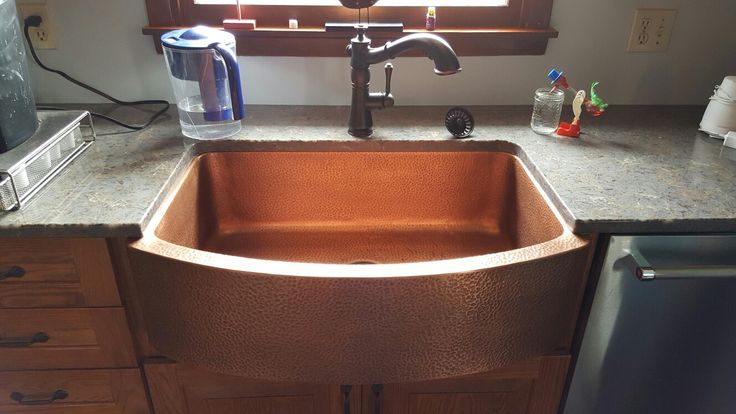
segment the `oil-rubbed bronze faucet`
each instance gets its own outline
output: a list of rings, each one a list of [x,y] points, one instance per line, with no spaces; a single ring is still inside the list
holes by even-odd
[[[390,91],[393,66],[390,62],[385,65],[386,79],[386,92],[369,92],[370,80],[370,65],[391,59],[404,52],[414,49],[422,50],[435,64],[435,73],[439,75],[448,75],[456,73],[461,70],[457,56],[450,45],[443,39],[437,35],[426,33],[418,33],[405,36],[395,41],[388,42],[383,46],[374,48],[370,47],[371,41],[365,34],[367,27],[363,25],[356,25],[357,35],[352,39],[347,51],[351,58],[352,99],[348,134],[357,137],[370,137],[373,132],[372,110],[390,107],[394,105],[394,98]]]

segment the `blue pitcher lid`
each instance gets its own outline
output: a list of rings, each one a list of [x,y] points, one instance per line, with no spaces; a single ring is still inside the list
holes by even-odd
[[[229,32],[200,25],[189,29],[181,29],[168,32],[161,36],[162,45],[166,47],[181,49],[210,49],[212,44],[218,43],[226,45],[235,43],[235,36]]]

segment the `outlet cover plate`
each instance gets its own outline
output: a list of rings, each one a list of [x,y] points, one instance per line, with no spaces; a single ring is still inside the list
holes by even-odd
[[[628,44],[627,51],[632,52],[659,52],[667,50],[670,40],[672,31],[677,13],[677,9],[636,9],[634,19]]]
[[[35,49],[56,49],[56,38],[52,23],[49,16],[47,4],[43,3],[19,3],[18,8],[20,12],[21,27],[25,18],[34,15],[39,15],[42,19],[41,25],[37,28],[33,27],[29,28],[29,35]]]

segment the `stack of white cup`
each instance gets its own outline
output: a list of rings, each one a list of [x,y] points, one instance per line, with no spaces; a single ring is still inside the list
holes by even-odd
[[[736,131],[736,76],[726,76],[720,86],[717,86],[700,123],[700,129],[710,135],[710,136],[723,139],[730,131]]]

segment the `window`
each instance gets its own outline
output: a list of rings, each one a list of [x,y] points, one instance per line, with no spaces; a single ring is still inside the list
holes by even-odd
[[[544,55],[548,39],[557,37],[557,32],[548,26],[553,0],[380,0],[370,11],[371,22],[403,22],[406,33],[423,31],[427,4],[437,6],[438,22],[436,32],[450,42],[460,56],[508,55]],[[357,22],[358,12],[340,6],[338,0],[241,0],[243,17],[257,20],[257,29],[253,31],[237,31],[238,47],[238,54],[265,56],[345,56],[345,47],[352,33],[324,32],[324,24],[328,22]],[[220,27],[224,18],[236,18],[235,0],[146,0],[150,24],[142,30],[146,34],[154,35],[154,43],[160,52],[160,45],[157,39],[162,33],[176,27],[187,27],[200,24]],[[404,35],[400,33],[374,32],[369,35],[376,45]],[[299,30],[288,30],[288,19],[298,19]]]
[[[469,7],[508,6],[508,0],[434,0],[430,2],[422,0],[381,0],[375,7],[391,6],[389,7],[418,6],[422,7],[429,5],[440,7]],[[340,6],[339,0],[242,0],[240,5],[286,5],[297,6],[301,5],[322,6]],[[218,5],[228,4],[232,5],[236,4],[236,0],[195,0],[195,4],[203,4]]]

